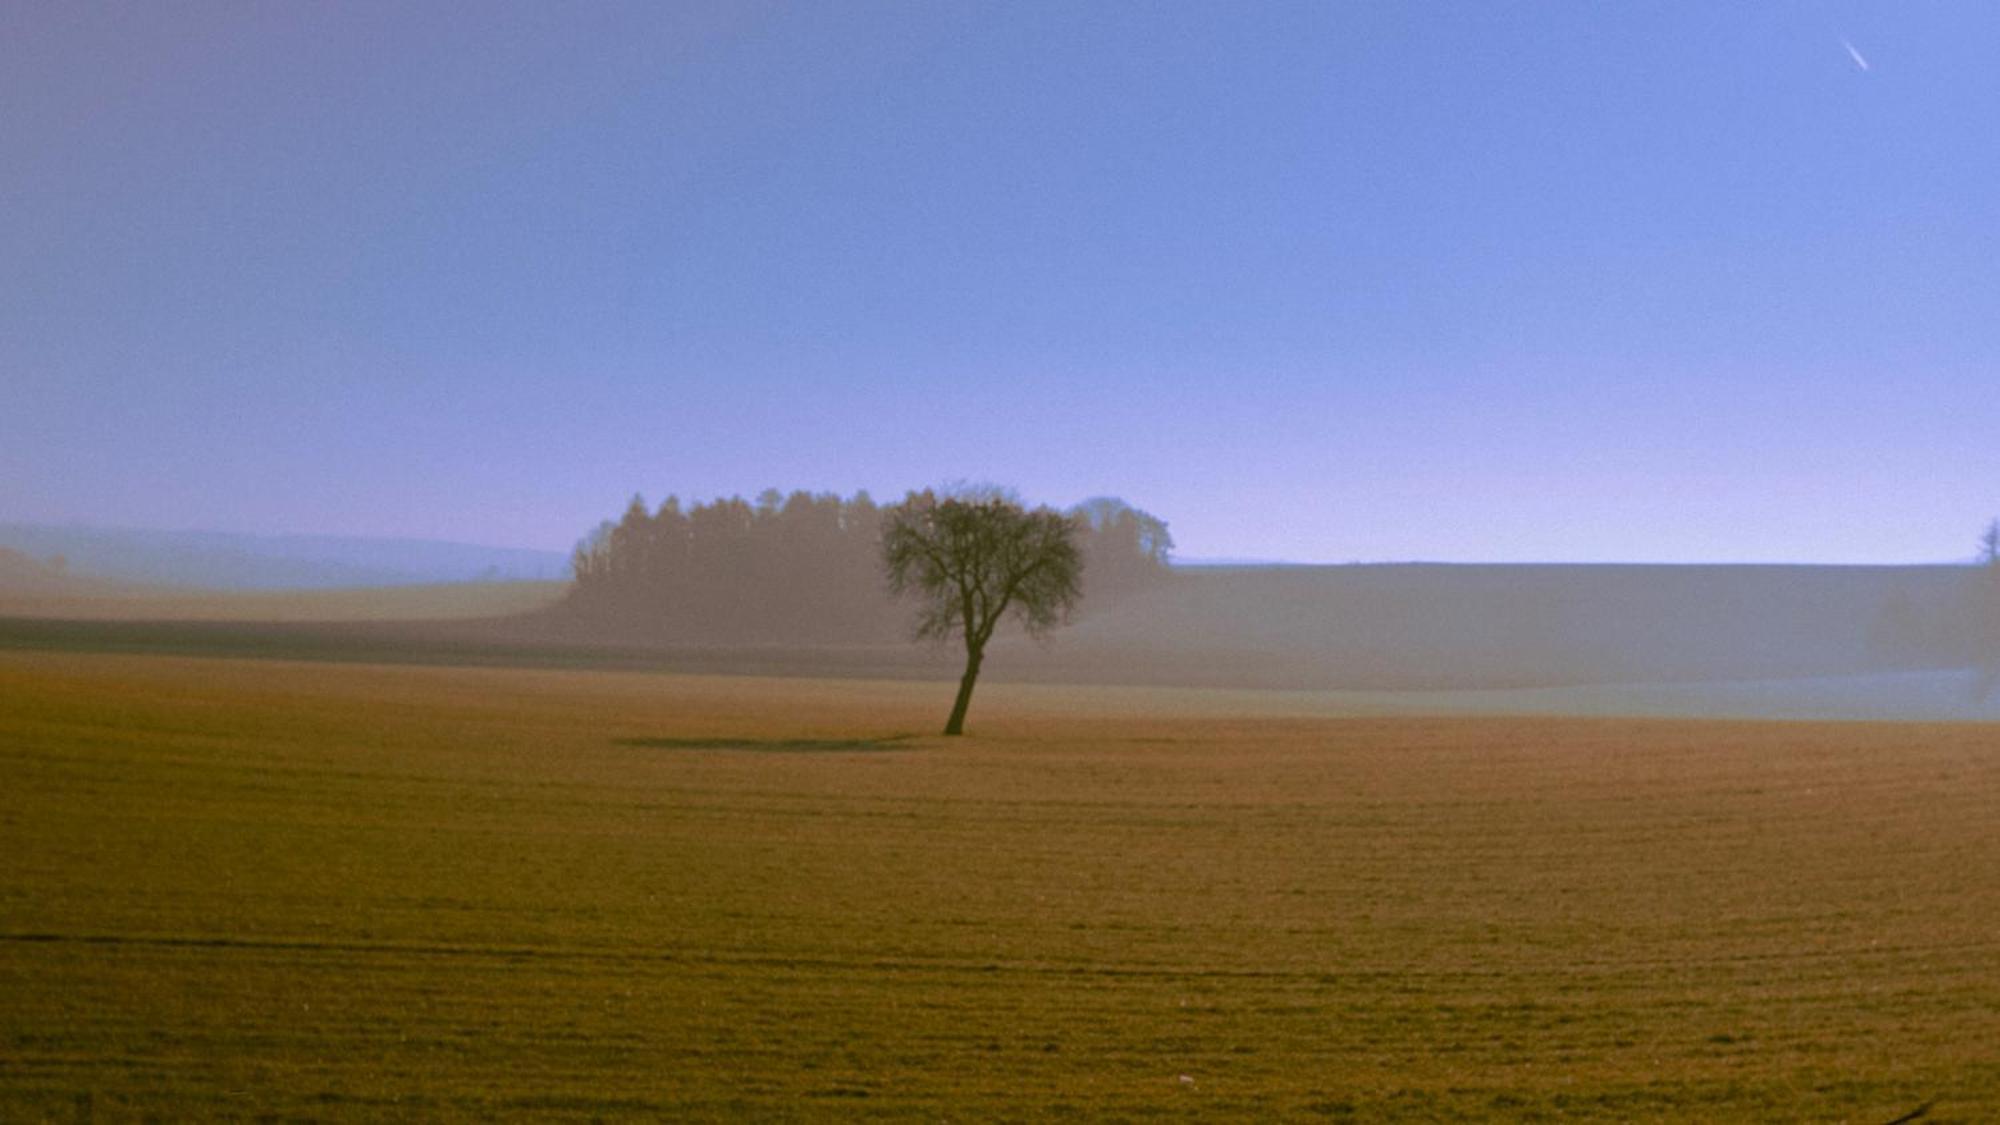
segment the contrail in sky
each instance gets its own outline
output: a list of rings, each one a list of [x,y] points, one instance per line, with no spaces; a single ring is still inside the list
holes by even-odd
[[[1866,72],[1872,69],[1865,57],[1855,48],[1853,44],[1843,37],[1840,41],[1854,62],[1861,71]]]

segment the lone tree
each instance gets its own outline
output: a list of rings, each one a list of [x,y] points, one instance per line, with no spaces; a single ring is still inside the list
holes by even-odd
[[[958,634],[965,641],[966,665],[944,735],[960,735],[986,647],[1000,621],[1011,612],[1032,636],[1041,636],[1068,619],[1079,597],[1083,562],[1073,520],[1045,506],[1029,511],[1010,495],[996,489],[980,489],[939,496],[930,491],[913,493],[886,513],[882,545],[884,567],[892,594],[912,594],[921,602],[915,635],[941,641]]]

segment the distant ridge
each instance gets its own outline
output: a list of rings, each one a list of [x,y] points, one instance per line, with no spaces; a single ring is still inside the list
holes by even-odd
[[[59,568],[20,551],[0,546],[0,593],[32,594],[43,595],[75,592],[92,589],[92,583],[69,575]]]
[[[266,536],[207,531],[182,531],[31,524],[0,524],[0,545],[44,564],[62,558],[67,575],[134,583],[206,589],[276,590],[396,586],[455,582],[553,580],[567,576],[568,557],[558,552],[417,539],[298,535]]]
[[[995,681],[1324,693],[1312,706],[1341,713],[1499,713],[2000,720],[2000,694],[1989,691],[1991,642],[1982,632],[1970,567],[1615,564],[1378,565],[1192,568],[1125,596],[1085,604],[1078,620],[1044,644],[1016,635],[999,637],[989,659]],[[953,675],[949,651],[897,641],[790,644],[621,632],[564,610],[561,581],[279,593],[87,592],[42,562],[0,551],[0,580],[10,568],[25,587],[14,609],[0,596],[0,649],[155,652],[380,662],[654,669],[725,675],[926,678]]]
[[[1196,568],[1111,606],[1090,607],[1036,663],[1077,669],[1080,679],[1305,690],[1517,689],[1586,684],[1757,680],[1871,674],[1959,662],[1953,624],[1963,616],[1966,567],[1751,564],[1390,564]]]
[[[1213,568],[1269,568],[1320,565],[1273,559],[1223,556],[1211,557],[1197,557],[1175,556],[1170,565],[1178,570],[1195,570]]]

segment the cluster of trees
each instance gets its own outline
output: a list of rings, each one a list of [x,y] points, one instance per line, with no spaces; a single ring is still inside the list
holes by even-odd
[[[1981,700],[1989,699],[2000,686],[2000,518],[1988,523],[1980,538],[1979,552],[1971,596],[1972,608],[1969,616],[1975,639],[1973,648],[1979,671],[1974,693]]]
[[[686,506],[674,496],[652,509],[636,495],[620,519],[603,523],[579,544],[571,557],[574,581],[566,606],[601,631],[626,636],[700,643],[886,642],[909,638],[913,611],[892,598],[885,566],[884,537],[898,513],[939,501],[933,492],[912,493],[900,504],[878,505],[864,491],[846,499],[832,493],[779,492],[773,488],[748,501],[738,495]],[[1095,497],[1063,514],[1081,558],[1084,593],[1097,600],[1115,597],[1165,576],[1172,541],[1164,522],[1117,499]]]
[[[1925,599],[1898,594],[1886,603],[1870,630],[1878,653],[1909,667],[1972,666],[1979,670],[1975,692],[1982,700],[2000,689],[2000,520],[1994,520],[1982,530],[1973,563],[1962,579],[1945,592]]]

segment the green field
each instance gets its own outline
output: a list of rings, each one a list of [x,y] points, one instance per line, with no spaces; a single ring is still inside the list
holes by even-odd
[[[950,698],[945,684],[332,664],[13,651],[0,654],[0,1120],[343,1118],[1001,1119],[1095,1118],[1886,1121],[1934,1099],[1928,1122],[2000,1119],[2000,731],[1987,726],[1308,717],[1283,696],[982,686],[967,740],[929,738]]]

